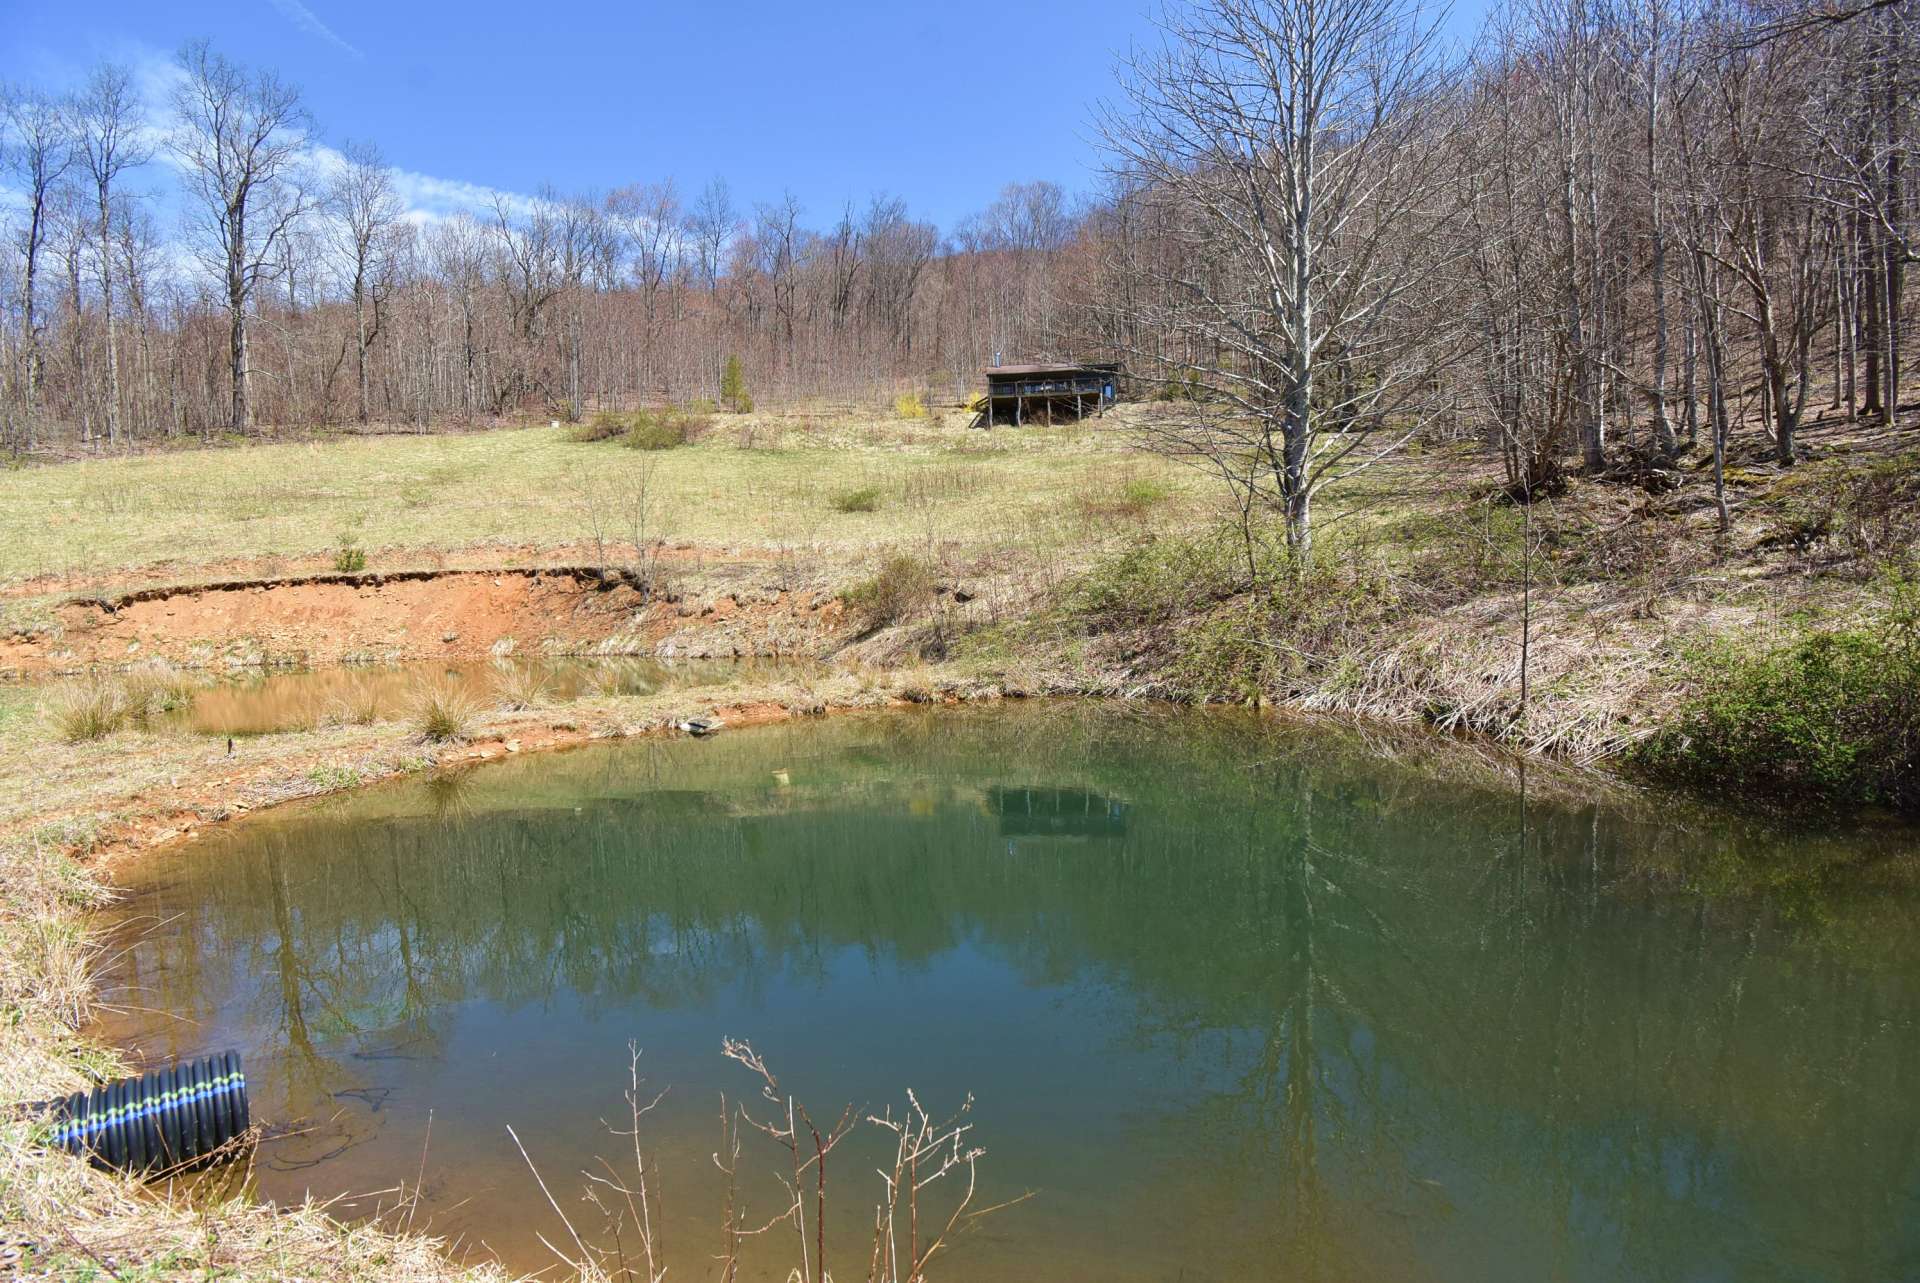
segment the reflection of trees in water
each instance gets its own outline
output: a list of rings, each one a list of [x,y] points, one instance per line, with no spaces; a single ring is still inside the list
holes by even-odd
[[[1351,1277],[1444,1252],[1428,1235],[1440,1215],[1461,1235],[1504,1232],[1470,1217],[1491,1189],[1514,1225],[1518,1275],[1680,1275],[1722,1267],[1736,1245],[1752,1247],[1755,1276],[1794,1277],[1867,1244],[1876,1265],[1912,1264],[1915,1129],[1900,1070],[1920,1035],[1911,899],[1849,904],[1837,843],[1789,850],[1819,877],[1772,895],[1711,898],[1679,887],[1689,868],[1726,883],[1728,853],[1763,840],[1742,827],[1667,829],[1599,809],[1514,811],[1513,796],[1446,785],[1308,740],[1299,749],[1222,720],[948,717],[935,725],[909,717],[556,759],[472,777],[459,805],[358,820],[355,806],[267,828],[229,856],[191,867],[143,908],[187,914],[185,929],[137,945],[132,965],[161,978],[161,1006],[198,998],[172,986],[234,984],[287,1048],[287,1090],[329,1093],[354,1080],[350,1051],[432,1036],[432,1013],[458,998],[517,1004],[571,994],[594,1010],[697,1005],[779,975],[824,977],[827,958],[848,947],[909,967],[975,939],[1040,983],[1112,982],[1117,1044],[1152,1050],[1231,1039],[1231,1074],[1161,1102],[1130,1139],[1168,1164],[1170,1183],[1204,1185],[1219,1195],[1223,1231],[1260,1239],[1296,1278]],[[1032,787],[1039,762],[1068,789],[1127,801],[1125,836],[1003,839],[992,786]]]

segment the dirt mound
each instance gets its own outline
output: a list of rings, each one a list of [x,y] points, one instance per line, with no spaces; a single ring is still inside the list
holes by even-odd
[[[18,678],[161,660],[180,667],[217,668],[432,659],[465,659],[511,654],[667,654],[692,658],[814,654],[830,642],[840,623],[840,607],[832,595],[765,584],[766,567],[742,563],[677,578],[670,592],[657,596],[592,568],[461,570],[295,576],[143,590],[114,597],[75,598],[56,608],[54,627],[0,639],[0,676]]]

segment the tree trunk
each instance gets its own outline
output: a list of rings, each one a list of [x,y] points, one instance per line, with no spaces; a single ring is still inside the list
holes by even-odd
[[[1887,58],[1885,63],[1884,118],[1887,145],[1883,199],[1890,232],[1885,237],[1884,377],[1885,381],[1884,412],[1885,421],[1892,424],[1899,408],[1901,350],[1899,336],[1904,286],[1904,239],[1901,228],[1904,212],[1902,170],[1903,140],[1900,122],[1904,91],[1904,19],[1889,13]]]
[[[1684,407],[1683,414],[1686,433],[1687,446],[1691,448],[1698,444],[1698,399],[1697,382],[1698,348],[1696,323],[1690,315],[1684,330],[1683,347],[1683,391]]]
[[[356,274],[354,289],[355,327],[358,395],[357,418],[362,425],[369,423],[369,379],[367,363],[368,342],[365,315],[365,291],[362,279]]]
[[[229,308],[230,318],[229,351],[231,379],[231,401],[229,429],[237,434],[246,434],[251,426],[249,330],[246,317],[244,295],[238,287],[230,288]]]
[[[120,404],[121,400],[120,372],[114,308],[110,206],[104,187],[99,200],[100,229],[100,274],[102,290],[102,310],[105,338],[105,351],[108,375],[104,418],[109,446],[117,444],[121,436]]]
[[[1655,444],[1661,454],[1670,458],[1677,453],[1677,442],[1667,410],[1668,320],[1666,298],[1665,241],[1659,222],[1657,194],[1654,200],[1652,235],[1652,283],[1655,318],[1651,377]]]
[[[1876,235],[1870,232],[1865,239],[1869,252],[1868,261],[1860,268],[1857,287],[1863,302],[1862,317],[1863,380],[1865,387],[1863,413],[1870,418],[1883,417],[1882,359],[1883,355],[1884,275]]]

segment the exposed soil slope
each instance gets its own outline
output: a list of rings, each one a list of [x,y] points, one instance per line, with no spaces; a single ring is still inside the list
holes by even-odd
[[[191,587],[150,589],[108,597],[75,597],[55,608],[53,626],[0,639],[0,677],[29,677],[160,660],[178,666],[218,668],[286,664],[474,658],[508,654],[658,654],[685,658],[815,654],[834,637],[842,618],[834,595],[811,586],[784,586],[763,562],[730,562],[672,574],[665,594],[646,593],[629,580],[584,567],[335,574],[233,580]]]

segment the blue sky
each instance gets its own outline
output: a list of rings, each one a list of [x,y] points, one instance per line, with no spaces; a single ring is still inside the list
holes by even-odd
[[[947,231],[1011,180],[1050,179],[1077,193],[1096,185],[1098,158],[1088,138],[1092,103],[1113,91],[1113,54],[1154,37],[1147,0],[979,0],[947,4],[853,0],[815,4],[747,2],[723,6],[649,0],[529,3],[521,0],[0,0],[0,77],[58,89],[75,84],[102,57],[134,65],[160,98],[171,53],[186,40],[207,35],[230,59],[275,69],[302,89],[327,143],[371,139],[406,178],[402,192],[423,213],[445,213],[494,189],[526,193],[549,181],[566,193],[674,177],[688,200],[714,175],[727,178],[742,209],[792,189],[813,225],[829,223],[842,202],[889,191]],[[1040,53],[1008,54],[1014,41]]]
[[[449,183],[439,198],[457,203],[460,183],[527,193],[548,181],[569,192],[674,177],[689,197],[714,175],[727,177],[741,206],[795,192],[813,224],[827,223],[843,201],[891,191],[947,231],[1008,181],[1047,178],[1078,192],[1094,184],[1096,159],[1086,137],[1090,102],[1112,89],[1111,54],[1151,32],[1144,2],[974,0],[966,5],[741,3],[424,3],[412,0],[0,0],[0,76],[58,89],[74,83],[101,57],[141,66],[157,87],[172,51],[199,35],[239,62],[271,67],[301,87],[327,142],[372,139],[401,171]],[[1021,70],[989,76],[996,46],[1016,35],[1049,56],[1013,59]],[[430,205],[436,188],[422,181],[417,199]]]

